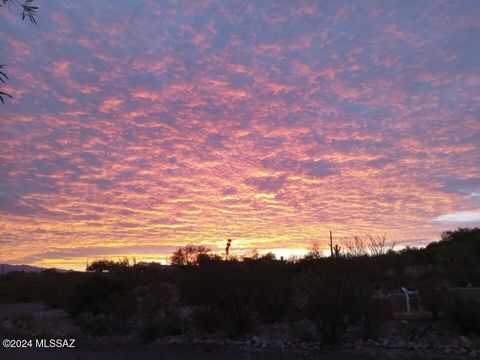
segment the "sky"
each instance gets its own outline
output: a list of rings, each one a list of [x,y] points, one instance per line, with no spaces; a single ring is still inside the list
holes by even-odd
[[[384,233],[399,246],[421,246],[438,239],[443,230],[480,225],[480,3],[475,0],[443,1],[146,1],[85,1],[34,0],[39,8],[38,27],[20,18],[18,7],[0,8],[0,63],[7,64],[8,84],[1,89],[15,97],[0,106],[0,262],[80,269],[93,259],[135,256],[137,260],[162,261],[178,247],[188,243],[209,245],[214,251],[223,252],[228,237],[232,239],[231,254],[272,251],[283,256],[303,253],[316,241],[326,248],[329,229],[336,241],[356,233]]]

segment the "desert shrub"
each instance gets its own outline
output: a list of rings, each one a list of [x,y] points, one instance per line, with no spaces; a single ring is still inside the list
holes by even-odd
[[[293,278],[287,271],[289,265],[284,262],[276,261],[271,255],[254,260],[248,259],[242,262],[234,260],[224,261],[214,258],[203,259],[197,267],[179,269],[180,273],[178,283],[182,303],[201,306],[206,309],[215,309],[215,316],[218,316],[218,325],[227,332],[229,336],[235,336],[242,333],[252,331],[258,321],[271,323],[282,319],[289,308],[293,291],[291,286]],[[204,323],[207,328],[213,329],[216,325],[208,323],[202,314],[198,314],[197,322]]]
[[[36,273],[11,272],[0,277],[0,302],[8,303],[17,302],[28,302],[41,301],[44,291],[42,288],[42,283],[40,274]]]
[[[208,333],[212,333],[218,330],[220,326],[220,322],[218,312],[214,309],[209,309],[204,307],[200,307],[195,309],[192,315],[192,319],[195,325],[201,329],[208,332]]]
[[[246,332],[252,329],[254,319],[256,314],[255,305],[255,298],[260,290],[255,283],[255,275],[249,267],[236,262],[215,261],[204,262],[201,266],[188,269],[187,267],[182,273],[178,284],[182,301],[187,304],[204,306],[209,309],[216,309],[219,319],[220,326],[231,336]]]
[[[118,291],[107,295],[102,301],[98,303],[98,308],[100,312],[108,314],[120,319],[124,320],[128,319],[136,313],[136,309],[137,303],[133,291]]]
[[[15,328],[20,331],[23,332],[29,332],[33,330],[38,327],[38,323],[36,319],[31,314],[27,313],[23,314],[19,314],[14,317],[12,322]]]
[[[76,317],[76,321],[77,325],[81,327],[84,332],[94,335],[110,335],[116,333],[122,333],[126,331],[128,327],[126,322],[111,315],[103,314],[105,313],[94,314],[90,312],[85,312],[80,314]]]
[[[284,273],[280,272],[281,269],[276,262],[261,261],[260,259],[252,271],[256,275],[251,279],[257,292],[254,297],[254,304],[256,313],[260,321],[267,323],[272,323],[281,320],[286,313],[291,303],[292,294],[291,277]]]
[[[104,313],[107,314],[113,314],[125,317],[131,314],[135,309],[135,302],[134,296],[129,286],[120,279],[100,273],[93,273],[80,282],[73,290],[69,305],[73,314],[79,314],[83,312],[90,312],[94,314]]]
[[[53,307],[66,307],[68,303],[73,288],[80,280],[84,274],[76,272],[67,273],[63,273],[52,270],[47,270],[39,273],[10,272],[0,277],[0,302],[8,303],[11,302],[44,302]]]
[[[146,319],[141,325],[138,330],[138,331],[137,335],[140,340],[144,342],[150,342],[161,336],[162,330],[162,325],[161,321],[158,320],[153,318],[153,319],[149,318],[151,319]]]
[[[288,309],[289,303],[291,297],[290,290],[286,287],[289,285],[285,284],[285,288],[280,287],[275,289],[270,290],[267,288],[265,289],[265,293],[260,295],[256,302],[257,313],[262,321],[268,323],[273,323],[282,319]]]
[[[42,300],[52,307],[56,307],[67,308],[75,287],[82,279],[85,274],[78,272],[71,272],[63,273],[52,270],[46,270],[41,273],[41,281],[45,291],[42,296]]]
[[[361,318],[360,322],[362,331],[362,337],[364,340],[373,339],[384,337],[383,328],[384,321],[392,320],[393,314],[391,303],[387,298],[376,298],[369,296],[363,304],[363,306],[360,310]]]
[[[174,273],[175,269],[172,267],[166,267],[160,264],[152,262],[151,263],[145,262],[138,262],[133,265],[130,272],[136,275],[138,285],[145,285],[157,282],[161,282],[166,283],[175,281]]]
[[[316,327],[315,323],[307,319],[303,319],[298,321],[292,322],[290,325],[290,336],[300,341],[312,341],[316,338],[317,334]]]
[[[255,311],[253,307],[247,303],[237,302],[226,308],[224,308],[223,316],[221,320],[222,327],[224,328],[228,337],[234,337],[238,335],[253,331],[254,327]]]
[[[420,304],[425,310],[430,311],[432,316],[432,320],[437,320],[446,300],[446,289],[439,286],[425,285],[420,287],[419,286]]]
[[[358,280],[348,278],[332,274],[323,276],[323,279],[313,280],[307,306],[309,317],[316,322],[323,341],[328,344],[333,345],[345,333],[347,326],[361,319],[362,311],[368,298],[368,291],[366,286],[362,286]]]
[[[137,335],[139,339],[145,342],[150,342],[157,338],[165,336],[173,335],[177,335],[182,333],[182,321],[176,312],[172,310],[168,310],[164,316],[145,319],[138,329]]]
[[[181,334],[183,326],[182,325],[182,321],[180,317],[176,311],[172,309],[168,309],[165,313],[164,317],[161,320],[163,325],[163,329],[162,332],[163,336],[176,335]]]
[[[455,296],[450,298],[447,306],[447,317],[451,322],[457,326],[460,331],[464,334],[469,334],[471,333],[480,334],[480,300],[468,300],[464,299],[459,296]]]
[[[139,313],[144,316],[151,317],[156,316],[161,313],[170,306],[171,300],[171,295],[169,290],[167,286],[162,282],[157,281],[145,286],[136,287],[135,291],[135,295],[137,300],[137,305]]]
[[[98,273],[85,274],[85,278],[73,288],[69,302],[69,308],[73,315],[77,316],[77,323],[81,327],[88,333],[105,335],[121,333],[126,333],[132,329],[132,325],[130,320],[135,313],[137,308],[135,294],[132,287],[135,284],[127,278],[124,279],[110,274]]]

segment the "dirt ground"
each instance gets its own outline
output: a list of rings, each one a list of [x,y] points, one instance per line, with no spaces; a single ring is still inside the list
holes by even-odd
[[[60,349],[0,349],[0,359],[19,360],[37,359],[46,360],[67,359],[71,360],[84,359],[120,360],[141,359],[157,359],[180,360],[190,359],[199,360],[277,360],[300,359],[311,360],[315,359],[334,360],[342,359],[351,360],[357,359],[361,360],[378,359],[395,360],[393,359],[404,360],[427,359],[433,360],[454,359],[461,359],[466,357],[447,356],[432,352],[426,351],[419,352],[376,349],[374,351],[368,350],[361,351],[357,350],[327,350],[307,352],[299,351],[261,350],[244,349],[240,347],[226,346],[220,347],[204,345],[181,346],[175,345],[143,344],[95,346],[78,344],[75,349],[64,348]]]

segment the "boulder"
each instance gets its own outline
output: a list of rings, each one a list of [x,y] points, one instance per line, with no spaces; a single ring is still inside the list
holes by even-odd
[[[460,336],[459,339],[460,345],[465,348],[470,348],[471,346],[470,340],[465,336]]]
[[[257,344],[261,343],[261,339],[257,336],[253,336],[251,339],[253,343]]]

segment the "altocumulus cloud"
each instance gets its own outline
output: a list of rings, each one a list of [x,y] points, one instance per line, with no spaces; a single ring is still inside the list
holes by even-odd
[[[262,192],[266,192],[273,193],[277,192],[284,186],[286,179],[286,175],[281,175],[279,176],[272,176],[252,177],[245,180],[246,184],[250,185]]]
[[[15,98],[0,107],[0,240],[0,248],[4,261],[62,265],[63,258],[78,269],[84,267],[83,256],[163,253],[191,241],[222,249],[226,237],[235,235],[236,249],[302,248],[333,227],[339,236],[366,231],[386,231],[390,238],[405,244],[436,238],[442,230],[476,218],[480,188],[480,147],[479,6],[476,0],[420,2],[392,1],[295,2],[266,0],[198,1],[143,1],[115,2],[87,0],[80,2],[53,0],[40,3],[39,26],[30,32],[15,14],[1,9],[2,63],[10,64],[8,90]],[[146,244],[159,247],[142,248]]]

